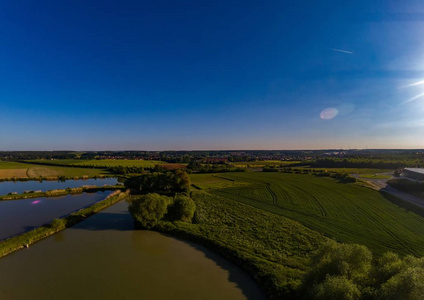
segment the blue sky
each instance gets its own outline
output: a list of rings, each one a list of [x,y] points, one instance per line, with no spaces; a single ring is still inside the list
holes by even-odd
[[[0,129],[0,150],[102,150],[283,149],[362,148],[424,148],[424,81],[424,11],[421,1],[100,1],[16,1],[0,1],[0,109],[2,113],[2,125]]]

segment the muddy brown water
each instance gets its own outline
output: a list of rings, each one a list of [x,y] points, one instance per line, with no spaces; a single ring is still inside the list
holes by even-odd
[[[182,299],[265,299],[264,295],[251,277],[241,269],[218,255],[201,246],[150,231],[133,230],[133,221],[127,210],[127,203],[123,201],[74,226],[35,244],[27,249],[19,251],[0,259],[0,299]]]

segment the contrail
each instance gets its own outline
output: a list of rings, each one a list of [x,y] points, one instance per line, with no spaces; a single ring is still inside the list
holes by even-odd
[[[350,54],[354,54],[354,52],[340,49],[332,48],[328,48],[333,51],[345,53]]]

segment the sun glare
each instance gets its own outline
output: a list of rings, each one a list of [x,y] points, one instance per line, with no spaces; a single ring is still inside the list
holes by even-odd
[[[332,107],[328,108],[327,108],[321,111],[320,116],[321,119],[323,119],[327,120],[332,119],[337,116],[338,112],[339,111],[335,108],[330,108]]]
[[[420,93],[404,101],[403,103],[407,103],[411,102],[416,101],[419,99],[424,97],[424,93],[421,88]],[[405,88],[413,87],[417,87],[423,85],[424,85],[424,80],[420,80],[422,81],[419,81],[406,85]]]

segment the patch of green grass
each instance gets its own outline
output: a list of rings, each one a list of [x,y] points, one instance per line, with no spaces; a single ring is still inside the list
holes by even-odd
[[[362,178],[373,179],[389,179],[393,176],[388,175],[378,174],[362,174],[358,177]]]
[[[357,174],[369,174],[393,172],[395,170],[389,169],[381,169],[361,168],[321,168],[301,167],[293,167],[293,169],[298,169],[315,170],[319,171],[336,172],[340,173]]]
[[[3,169],[27,169],[33,167],[33,165],[29,164],[22,163],[10,161],[0,161],[0,170]]]
[[[255,173],[234,173],[218,174],[222,178],[226,178],[235,182],[243,182],[243,186],[226,187],[220,188],[216,183],[212,183],[208,192],[247,204],[297,221],[310,228],[318,231],[341,242],[351,242],[366,245],[375,252],[380,254],[387,251],[393,251],[403,254],[424,255],[424,218],[412,212],[399,207],[386,199],[381,193],[355,184],[342,184],[333,179],[304,175],[277,173]]]
[[[258,167],[263,167],[275,165],[276,166],[287,166],[293,164],[300,163],[300,161],[288,161],[272,160],[269,160],[265,161],[261,161],[241,162],[233,162],[231,163],[237,167],[248,167],[248,166],[253,168]]]
[[[226,198],[200,191],[193,191],[192,197],[196,204],[196,211],[193,223],[179,222],[162,222],[158,230],[203,244],[238,264],[251,273],[269,295],[279,299],[291,299],[295,294],[296,289],[300,286],[303,275],[309,268],[309,258],[314,252],[326,239],[319,233],[309,229],[296,222],[275,214],[246,205]]]
[[[69,167],[51,166],[41,165],[33,165],[27,172],[29,176],[34,178],[39,177],[45,177],[64,176],[68,178],[78,177],[82,177],[86,176],[91,177],[109,175],[109,172],[101,169],[93,169],[87,168]]]
[[[86,177],[98,177],[110,175],[110,173],[105,170],[97,169],[84,168],[72,167],[66,167],[50,165],[41,165],[17,162],[12,162],[0,161],[0,179],[25,178],[56,178],[60,176],[63,176],[67,178],[73,178],[77,177],[81,178]]]
[[[190,177],[191,183],[197,187],[204,190],[211,189],[231,187],[235,187],[246,186],[250,184],[245,182],[244,182],[225,179],[225,177],[220,177],[220,174],[191,174]]]
[[[162,165],[167,163],[162,161],[148,160],[124,160],[126,159],[118,160],[111,159],[97,160],[89,160],[69,159],[57,160],[32,160],[32,162],[48,163],[53,165],[57,164],[62,165],[83,166],[108,167],[124,166],[152,168],[156,165]]]

